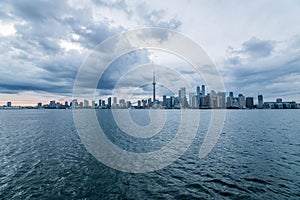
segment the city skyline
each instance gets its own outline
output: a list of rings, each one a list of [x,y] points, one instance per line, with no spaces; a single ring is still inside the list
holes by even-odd
[[[245,95],[239,93],[235,96],[233,92],[223,92],[211,90],[209,93],[205,85],[197,86],[194,92],[187,94],[185,86],[180,88],[177,95],[161,95],[163,96],[157,95],[162,98],[156,98],[157,94],[155,88],[156,83],[155,72],[153,72],[153,79],[152,84],[153,86],[152,95],[147,98],[140,99],[134,102],[130,99],[119,98],[118,96],[110,96],[106,98],[100,97],[92,99],[73,99],[69,101],[59,102],[61,101],[52,100],[48,103],[37,102],[36,105],[27,106],[13,105],[13,101],[6,102],[6,105],[0,105],[0,109],[15,108],[48,108],[65,109],[72,108],[70,109],[81,108],[104,109],[129,109],[127,108],[146,109],[154,108],[163,109],[235,109],[293,109],[300,108],[300,103],[293,101],[285,101],[281,98],[278,98],[274,101],[264,101],[264,97],[263,94],[258,94],[257,98]]]
[[[63,101],[71,99],[75,77],[80,66],[86,57],[98,44],[115,35],[130,30],[148,27],[155,27],[171,29],[179,32],[190,38],[202,47],[216,66],[224,82],[225,90],[237,93],[243,93],[253,97],[262,92],[269,102],[279,97],[292,101],[300,102],[300,73],[299,69],[300,53],[300,28],[297,24],[300,16],[298,9],[300,5],[299,1],[280,2],[264,1],[239,2],[235,1],[217,2],[205,2],[191,1],[187,4],[183,2],[157,1],[146,2],[134,1],[112,1],[97,3],[92,1],[83,5],[72,0],[67,2],[40,1],[36,2],[1,2],[0,39],[1,48],[0,81],[0,104],[12,101],[20,105],[32,105],[37,101],[48,102],[52,99]],[[200,82],[204,82],[191,70],[189,65],[180,58],[167,52],[152,50],[139,50],[120,57],[111,66],[98,89],[103,91],[103,96],[108,96],[113,88],[117,78],[132,67],[152,63],[171,67],[188,80],[193,88]],[[131,78],[131,82],[125,82],[120,86],[126,90],[132,90],[131,84],[144,78],[143,74],[147,75],[148,79],[152,79],[152,70],[140,72]],[[140,97],[152,92],[152,84],[147,87],[139,88]],[[177,88],[182,87],[181,83],[175,80],[167,79]],[[155,87],[158,93],[160,89],[158,79]],[[164,41],[166,37],[162,35],[157,39]],[[167,69],[162,76],[167,76]]]

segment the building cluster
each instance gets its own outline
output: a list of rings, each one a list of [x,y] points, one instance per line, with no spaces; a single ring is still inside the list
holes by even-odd
[[[88,100],[78,101],[77,99],[73,99],[69,104],[68,100],[63,103],[57,102],[53,100],[47,104],[37,103],[37,105],[33,107],[28,107],[12,106],[12,102],[7,102],[8,105],[0,106],[0,109],[33,108],[38,109],[42,108],[47,109],[126,109],[130,108],[137,109],[148,109],[152,108],[159,109],[256,109],[295,109],[300,108],[300,104],[293,101],[289,102],[284,102],[280,97],[274,102],[264,102],[262,94],[258,95],[256,104],[253,97],[246,97],[242,94],[238,94],[238,96],[234,96],[233,92],[229,92],[227,97],[225,92],[216,92],[213,90],[207,94],[205,85],[197,86],[195,92],[186,94],[186,88],[180,88],[177,96],[169,96],[163,95],[161,101],[155,97],[155,81],[153,81],[153,99],[151,98],[142,99],[135,102],[127,101],[124,99],[118,99],[118,97],[108,97],[106,100],[102,99],[90,101]]]

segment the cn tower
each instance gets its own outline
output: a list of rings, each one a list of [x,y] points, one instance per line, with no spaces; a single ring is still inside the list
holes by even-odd
[[[153,71],[153,84],[152,82],[153,86],[153,105],[154,105],[156,100],[155,97],[155,87],[156,83],[155,80],[156,82],[155,77],[155,71]]]

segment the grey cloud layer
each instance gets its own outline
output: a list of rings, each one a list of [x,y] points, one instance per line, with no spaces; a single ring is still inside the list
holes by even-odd
[[[129,7],[125,1],[121,0],[112,2],[102,1],[95,1],[87,5],[80,5],[75,2],[68,4],[67,1],[3,1],[0,3],[2,8],[0,12],[2,21],[6,23],[13,23],[16,31],[15,35],[4,36],[0,37],[0,57],[1,61],[0,68],[3,73],[0,74],[0,93],[18,93],[24,91],[40,91],[54,93],[64,93],[67,95],[71,95],[74,79],[78,69],[85,58],[92,49],[109,37],[135,27],[129,27],[124,24],[118,24],[113,15],[95,15],[94,9],[100,10],[103,9],[115,10],[126,15],[129,21],[135,21],[134,26],[156,26],[168,28],[179,28],[180,24],[179,20],[165,18],[165,10],[150,10],[145,3],[140,3],[133,7]],[[117,66],[121,65],[126,66],[139,63],[144,63],[148,55],[144,53],[143,55],[131,54],[131,59],[120,60],[114,64]],[[114,83],[112,78],[116,75],[114,70],[106,73],[106,79],[102,82],[101,87],[107,89],[111,89]],[[136,12],[140,7],[144,7],[144,13]],[[157,21],[157,13],[160,13]]]
[[[295,44],[300,42],[300,36],[296,36],[291,39],[286,41],[276,41],[264,40],[256,38],[252,38],[249,40],[242,43],[241,48],[237,49],[230,47],[227,52],[228,54],[225,63],[226,68],[223,69],[223,73],[227,87],[234,91],[238,90],[255,96],[259,92],[266,93],[273,98],[283,96],[293,96],[299,99],[300,70],[300,50],[299,46],[295,46]]]

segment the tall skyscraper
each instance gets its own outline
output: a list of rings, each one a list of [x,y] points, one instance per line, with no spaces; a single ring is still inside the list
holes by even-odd
[[[206,95],[205,86],[206,85],[202,85],[202,95],[205,96]]]
[[[156,93],[155,88],[156,83],[155,76],[155,70],[153,73],[153,84],[152,82],[153,86],[153,105],[155,105],[156,98],[155,94],[156,96],[155,91]]]
[[[167,99],[166,95],[163,95],[163,106],[166,107],[167,105]]]
[[[108,101],[107,108],[109,108],[110,109],[112,104],[111,103],[111,97],[108,97]]]
[[[197,86],[196,90],[197,100],[197,106],[199,109],[200,105],[200,99],[202,95],[201,96],[202,92],[201,94],[200,86]]]
[[[258,95],[258,107],[256,108],[262,109],[263,107],[263,95]]]
[[[87,108],[89,107],[89,103],[88,100],[84,99],[84,107]]]

